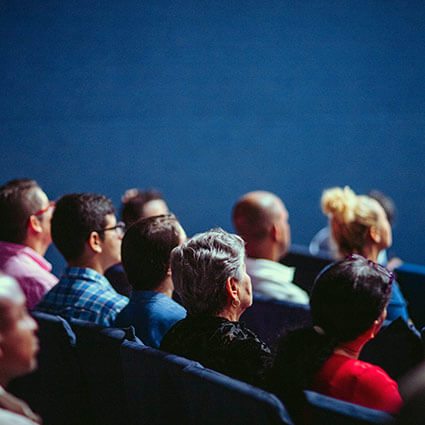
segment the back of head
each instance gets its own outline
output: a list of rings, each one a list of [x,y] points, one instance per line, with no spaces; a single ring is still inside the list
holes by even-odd
[[[244,258],[244,243],[241,238],[218,228],[195,236],[172,251],[171,260],[172,277],[176,290],[179,294],[188,313],[192,315],[209,315],[214,316],[220,313],[227,304],[226,284],[228,277],[234,277],[239,281],[242,277]]]
[[[100,237],[103,239],[104,235],[101,231],[106,227],[106,216],[110,214],[115,214],[115,210],[110,199],[102,195],[87,193],[79,194],[68,194],[59,199],[52,217],[51,227],[52,239],[57,248],[67,261],[78,259],[83,254],[85,245],[92,231],[100,232]]]
[[[325,334],[339,342],[352,341],[369,329],[379,317],[390,300],[393,275],[381,266],[359,255],[353,254],[342,260],[331,265],[322,271],[316,279],[311,293],[310,302],[312,318],[314,324],[324,330]]]
[[[22,244],[26,237],[27,233],[28,220],[31,215],[36,213],[42,206],[42,201],[39,195],[41,190],[36,181],[29,179],[15,179],[7,183],[0,187],[0,241]]]
[[[246,253],[251,257],[267,258],[272,257],[281,257],[287,252],[290,242],[290,229],[288,223],[288,215],[285,207],[282,201],[277,196],[270,192],[262,191],[254,191],[246,194],[234,205],[232,217],[234,226],[238,234],[243,238],[246,243]],[[276,232],[271,232],[274,228]]]
[[[165,278],[170,265],[170,256],[172,249],[181,244],[184,235],[181,227],[175,216],[171,214],[152,217],[139,220],[128,229],[123,239],[121,248],[122,262],[124,268],[129,282],[135,290],[153,290],[157,288]]]
[[[121,218],[128,229],[133,224],[140,219],[155,215],[164,214],[168,212],[168,209],[160,192],[152,189],[144,191],[141,191],[137,189],[130,189],[122,196]],[[157,202],[154,209],[152,214],[148,207],[154,203]],[[155,213],[159,211],[159,214]]]
[[[361,195],[357,195],[347,186],[343,188],[337,187],[325,190],[322,195],[321,202],[322,210],[330,219],[332,236],[342,257],[354,253],[362,253],[365,244],[367,240],[369,229],[373,226],[377,226],[379,221],[379,213],[382,208],[378,202],[368,196]]]
[[[288,403],[301,404],[303,399],[302,390],[310,388],[315,375],[338,346],[342,343],[353,341],[367,332],[381,316],[390,299],[393,275],[384,268],[361,256],[354,254],[325,268],[316,278],[310,298],[310,303],[313,327],[295,330],[287,333],[279,342],[275,362],[269,377],[269,385],[271,390]],[[303,406],[294,406],[298,409]]]

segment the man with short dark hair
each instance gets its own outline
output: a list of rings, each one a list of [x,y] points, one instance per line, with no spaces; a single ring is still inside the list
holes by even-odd
[[[36,336],[37,324],[29,314],[25,306],[25,296],[16,281],[11,277],[1,274],[0,279],[0,424],[5,425],[33,425],[41,422],[41,418],[34,414],[26,403],[9,393],[4,389],[12,379],[26,374],[34,370],[37,365],[36,356],[38,349],[38,340]]]
[[[124,237],[122,245],[122,262],[127,276],[133,290],[128,306],[124,308],[118,316],[115,325],[120,327],[134,325],[136,334],[145,344],[158,348],[163,336],[176,322],[186,317],[186,310],[179,304],[172,300],[174,287],[171,276],[170,261],[170,254],[173,248],[182,244],[186,239],[186,234],[173,214],[159,216],[142,219],[129,228]]]
[[[106,269],[120,261],[121,242],[124,231],[124,225],[116,221],[115,210],[110,200],[102,195],[88,193],[64,195],[57,203],[52,219],[52,237],[55,244],[67,262],[68,266],[58,284],[47,293],[36,307],[36,310],[63,316],[67,319],[76,318],[107,326],[111,326],[117,315],[125,306],[128,302],[128,298],[117,294],[103,274]]]
[[[251,279],[254,294],[305,305],[309,303],[309,298],[306,292],[292,282],[295,270],[278,263],[290,247],[290,229],[288,221],[288,213],[281,199],[272,193],[264,191],[254,191],[246,194],[235,204],[233,211],[233,223],[237,233],[245,240],[247,257],[246,262],[246,270]]]
[[[17,280],[26,297],[27,308],[31,309],[39,302],[43,295],[57,283],[58,279],[51,272],[52,266],[44,257],[46,251],[51,242],[50,224],[54,203],[50,202],[41,188],[34,180],[26,179],[15,179],[0,187],[0,269]]]

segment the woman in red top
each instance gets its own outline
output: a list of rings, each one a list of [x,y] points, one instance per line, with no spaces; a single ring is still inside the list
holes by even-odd
[[[386,316],[386,308],[390,298],[393,275],[384,268],[361,256],[353,254],[344,260],[334,263],[322,271],[316,279],[311,295],[310,302],[313,326],[309,328],[292,331],[280,340],[274,364],[270,376],[270,389],[279,395],[297,414],[302,406],[302,390],[309,389],[336,398],[368,407],[393,413],[397,412],[402,403],[397,384],[380,367],[358,360],[360,352],[365,344],[378,332]]]

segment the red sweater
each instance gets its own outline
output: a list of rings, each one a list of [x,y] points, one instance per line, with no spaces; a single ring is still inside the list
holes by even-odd
[[[397,383],[388,376],[385,371],[378,367],[369,363],[354,359],[338,354],[333,354],[325,363],[314,379],[311,390],[335,398],[367,407],[392,413],[396,413],[400,408],[402,404],[402,400],[399,393]]]

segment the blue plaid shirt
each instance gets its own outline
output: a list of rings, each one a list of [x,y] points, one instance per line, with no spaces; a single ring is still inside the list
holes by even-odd
[[[89,268],[68,267],[59,281],[51,290],[46,293],[40,302],[36,305],[35,310],[51,314],[59,315],[67,319],[75,318],[84,320],[106,326],[111,326],[119,312],[126,306],[129,301],[127,297],[120,295],[114,290],[107,279],[97,272]]]

